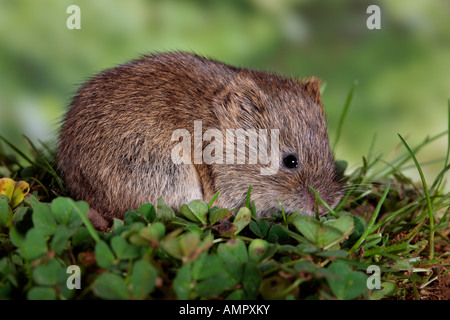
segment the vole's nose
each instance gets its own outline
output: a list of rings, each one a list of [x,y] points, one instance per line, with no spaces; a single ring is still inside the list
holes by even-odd
[[[315,216],[317,210],[319,214],[319,216],[321,216],[327,213],[328,211],[310,190],[308,193],[308,202],[307,206],[309,211],[313,213]]]

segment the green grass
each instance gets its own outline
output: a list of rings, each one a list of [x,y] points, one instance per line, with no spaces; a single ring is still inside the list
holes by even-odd
[[[54,153],[44,143],[37,147],[25,138],[30,147],[29,156],[17,149],[4,138],[0,137],[0,169],[16,181],[25,180],[31,185],[31,193],[17,208],[8,208],[8,197],[0,196],[0,299],[7,299],[257,299],[434,299],[445,298],[442,284],[448,279],[449,251],[449,218],[450,195],[445,192],[445,175],[448,169],[450,138],[448,142],[443,168],[433,181],[426,181],[415,155],[440,137],[448,135],[447,131],[426,139],[412,148],[403,137],[399,136],[400,147],[388,158],[373,153],[375,138],[362,162],[362,166],[351,172],[345,172],[345,197],[326,217],[286,216],[281,202],[279,212],[274,212],[271,218],[256,219],[256,205],[252,200],[250,187],[244,208],[218,208],[213,205],[220,192],[208,202],[196,201],[180,206],[180,212],[175,212],[160,199],[157,204],[147,204],[126,213],[124,220],[115,220],[110,232],[97,232],[87,218],[88,204],[65,197],[65,187],[55,168]],[[81,290],[67,289],[67,268],[70,264],[80,266]],[[370,266],[378,266],[381,273],[381,290],[368,289],[367,282],[374,275],[366,272]],[[421,182],[412,181],[402,173],[412,166],[417,168]],[[340,123],[344,121],[354,90],[354,86],[349,95]],[[11,154],[5,154],[6,145],[12,150]],[[325,207],[326,203],[312,190]],[[344,128],[340,124],[337,137]]]

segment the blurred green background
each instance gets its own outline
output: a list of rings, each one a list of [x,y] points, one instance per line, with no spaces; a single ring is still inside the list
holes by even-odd
[[[351,170],[361,164],[361,155],[367,155],[373,136],[377,134],[375,151],[389,153],[399,142],[397,132],[408,137],[409,145],[414,145],[426,137],[447,130],[447,100],[450,96],[450,0],[408,1],[404,0],[386,1],[343,0],[339,1],[249,0],[178,1],[106,0],[0,0],[0,133],[23,149],[21,137],[23,133],[35,140],[55,141],[58,123],[78,85],[99,71],[123,63],[144,53],[173,50],[188,50],[235,65],[274,71],[282,75],[301,77],[316,75],[326,83],[323,99],[328,117],[330,138],[334,139],[341,111],[353,82],[358,81],[356,92],[340,141],[335,150],[337,158],[347,160]],[[446,138],[442,137],[417,156],[422,163],[434,160],[443,160],[446,152]],[[381,7],[381,30],[368,30],[366,26],[366,7],[375,3]],[[66,28],[67,6],[77,4],[81,10],[81,30],[70,30]],[[442,167],[442,162],[424,168],[430,180]]]

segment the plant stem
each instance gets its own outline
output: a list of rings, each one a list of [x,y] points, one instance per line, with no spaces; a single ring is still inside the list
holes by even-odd
[[[317,201],[318,200],[328,211],[330,213],[335,217],[337,218],[339,217],[335,211],[323,200],[321,198],[317,191],[315,191],[310,185],[309,188],[312,191],[316,198],[316,209],[318,208]]]
[[[416,165],[418,171],[421,179],[425,194],[427,202],[427,204],[430,226],[430,230],[429,245],[430,243],[429,259],[433,259],[434,257],[434,234],[435,230],[434,225],[434,216],[433,212],[431,199],[429,193],[426,181],[421,168],[415,156],[405,141],[399,133],[398,135],[401,140],[403,144],[407,149]]]

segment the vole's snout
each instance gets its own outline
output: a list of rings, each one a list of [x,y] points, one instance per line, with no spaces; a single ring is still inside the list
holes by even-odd
[[[327,206],[333,209],[336,207],[342,198],[342,189],[339,183],[332,181],[334,182],[323,183],[322,181],[320,185],[314,184],[312,185],[313,189],[318,193],[321,199],[325,202]],[[303,208],[301,214],[315,216],[318,211],[319,216],[323,216],[329,212],[323,204],[319,200],[316,196],[309,187],[304,187],[300,197],[302,202]]]
[[[303,209],[302,209],[300,214],[307,215],[315,216],[316,215],[316,211],[318,212],[319,216],[322,216],[329,212],[328,211],[323,205],[320,201],[317,200],[315,195],[314,194],[314,193],[309,190],[308,189],[307,193]]]

